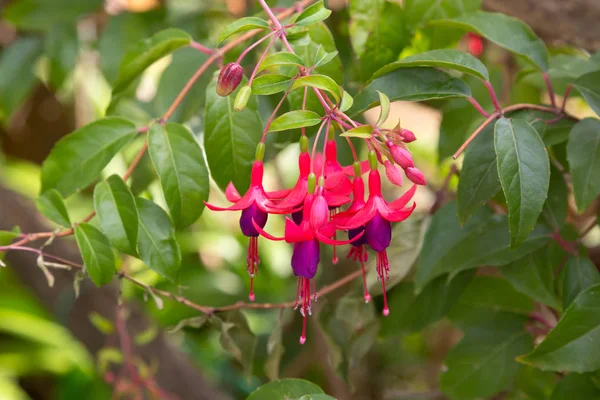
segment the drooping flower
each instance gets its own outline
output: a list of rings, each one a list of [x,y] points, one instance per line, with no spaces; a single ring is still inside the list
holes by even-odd
[[[398,186],[402,186],[403,181],[401,172],[399,170],[389,159],[385,159],[383,163],[384,163],[386,176],[391,183]]]

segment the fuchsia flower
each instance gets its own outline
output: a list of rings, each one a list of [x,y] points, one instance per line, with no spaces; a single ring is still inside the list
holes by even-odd
[[[392,141],[388,140],[386,143],[390,151],[392,157],[395,162],[404,170],[406,175],[409,180],[418,185],[426,185],[426,181],[424,176],[422,172],[415,167],[414,164],[411,153],[402,145],[395,145]],[[386,167],[386,174],[387,172],[387,165]]]

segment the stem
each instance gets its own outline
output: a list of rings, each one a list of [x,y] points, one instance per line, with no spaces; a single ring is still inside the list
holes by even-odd
[[[275,108],[269,119],[266,124],[264,129],[262,138],[261,139],[261,143],[264,143],[270,127],[278,111],[290,92],[291,90],[291,86],[285,93],[282,97],[280,101]]]
[[[477,101],[474,97],[470,96],[468,99],[475,108],[480,113],[485,117],[489,117],[491,115],[483,109],[483,108]]]
[[[460,147],[453,155],[453,159],[456,160],[460,155],[473,140],[493,121],[501,115],[496,111],[487,118],[471,135]]]
[[[313,87],[313,91],[316,95],[324,109],[327,112],[331,111],[331,109],[326,102],[320,90]]]
[[[315,171],[314,170],[314,163],[315,159],[314,159],[316,151],[317,144],[326,122],[328,121],[324,120],[319,129],[315,138],[313,145],[311,156],[311,172]]]
[[[565,92],[563,99],[563,102],[561,108],[561,113],[564,113],[567,102],[572,89],[572,84],[569,84],[566,89]]]
[[[304,91],[302,106],[302,110],[305,110],[306,108],[307,96],[308,91],[308,87],[306,87],[305,86]],[[302,136],[306,136],[306,127],[302,127],[301,130],[301,132]]]
[[[276,32],[272,32],[258,40],[243,51],[240,55],[236,61],[236,63],[240,64],[242,60],[249,52],[260,44],[267,39],[274,36]]]
[[[275,42],[275,38],[273,37],[267,46],[265,50],[261,56],[252,73],[248,81],[248,86],[251,86],[252,82],[256,75],[258,71],[258,68],[265,58],[269,50]]]
[[[197,42],[192,42],[189,46],[203,53],[208,55],[212,55],[214,52],[214,50],[207,47]]]
[[[489,81],[484,81],[484,83],[489,93],[496,111],[501,112],[501,110],[502,110],[497,97],[495,91],[493,87]]]
[[[543,78],[545,82],[549,95],[552,107],[556,109],[557,108],[556,103],[556,98],[549,76],[545,71],[543,74]]]
[[[282,27],[278,19],[270,8],[266,3],[265,0],[258,0],[261,6],[273,24],[276,29],[278,30],[282,29]]]

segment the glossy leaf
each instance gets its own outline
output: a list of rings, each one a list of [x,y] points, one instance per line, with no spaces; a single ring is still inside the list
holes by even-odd
[[[162,276],[172,281],[176,278],[181,262],[181,255],[179,247],[175,237],[175,230],[168,216],[164,210],[150,200],[140,198],[136,198],[136,204],[139,215],[138,250],[141,260],[150,268]]]
[[[272,123],[269,130],[272,131],[281,131],[316,125],[322,122],[321,117],[315,112],[304,110],[297,110],[288,112],[276,118]]]
[[[118,175],[112,175],[105,181],[99,183],[94,190],[94,208],[97,214],[99,224],[100,228],[107,237],[112,245],[119,250],[130,255],[137,256],[137,243],[139,222],[139,218],[135,200],[129,188]]]
[[[546,370],[583,373],[600,369],[600,360],[597,356],[596,348],[600,342],[600,304],[597,300],[600,296],[600,285],[596,284],[581,292],[573,301],[564,313],[556,326],[536,348],[528,354],[519,358],[519,361],[540,369]]]
[[[340,136],[345,137],[352,137],[364,139],[368,139],[371,138],[373,132],[373,128],[369,125],[361,125],[357,127],[349,130],[348,130],[340,135]]]
[[[511,235],[511,248],[516,248],[526,240],[530,232],[534,228],[546,200],[549,186],[550,174],[550,168],[548,154],[543,142],[533,127],[527,122],[523,120],[502,118],[495,123],[495,145],[499,177],[508,204],[509,218],[509,228]]]
[[[293,53],[287,52],[277,52],[279,53],[272,54],[266,57],[261,63],[258,68],[258,72],[273,67],[288,66],[305,66],[303,60],[297,55]]]
[[[234,22],[226,26],[221,32],[218,38],[218,43],[222,42],[234,34],[257,29],[269,29],[269,24],[264,20],[260,18],[256,17],[244,17],[238,19]]]
[[[576,80],[574,85],[579,91],[587,102],[590,107],[596,112],[596,114],[600,115],[600,70],[583,75]]]
[[[544,44],[536,35],[531,28],[521,21],[517,19],[503,14],[478,11],[473,13],[468,14],[451,19],[445,19],[433,21],[430,23],[437,26],[443,26],[456,27],[477,33],[482,36],[513,53],[521,57],[541,70],[546,71],[549,66],[548,52]]]
[[[600,274],[592,261],[585,255],[578,254],[577,256],[570,256],[563,268],[562,275],[562,287],[563,309],[567,309],[580,293],[586,289],[596,284],[600,283]]]
[[[256,96],[251,96],[247,105],[242,111],[236,113],[233,109],[233,102],[237,93],[237,89],[232,95],[224,98],[217,95],[215,89],[216,81],[214,78],[206,91],[207,103],[205,110],[205,121],[204,144],[208,163],[212,177],[224,191],[229,182],[233,183],[240,193],[245,192],[250,183],[250,172],[256,148],[262,134],[263,128],[258,111],[258,104]]]
[[[311,382],[301,379],[290,378],[274,381],[273,381],[261,386],[253,392],[250,395],[246,400],[259,400],[282,399],[288,398],[293,399],[309,394],[324,394],[323,390],[318,386]]]
[[[55,146],[44,162],[42,169],[42,193],[52,189],[57,189],[60,194],[66,197],[78,190],[83,189],[95,180],[103,169],[120,149],[136,135],[136,126],[124,119],[116,117],[108,117],[96,121],[77,130],[61,139]]]
[[[270,95],[281,92],[285,91],[293,84],[293,79],[286,75],[278,74],[266,74],[258,77],[253,80],[251,86],[253,94],[258,95]]]
[[[345,112],[352,107],[354,100],[353,98],[348,92],[344,91],[342,95],[342,97],[339,108],[341,112]]]
[[[402,68],[377,78],[372,81],[354,97],[354,104],[349,111],[349,115],[356,115],[378,105],[379,100],[378,91],[384,92],[393,101],[399,100],[420,101],[453,97],[467,97],[471,94],[468,86],[462,81],[449,75],[442,71],[429,68],[414,67],[416,68]]]
[[[75,237],[83,259],[86,270],[91,279],[97,286],[101,286],[110,283],[115,273],[115,257],[108,240],[96,227],[87,223],[80,223],[75,228]]]
[[[161,31],[155,34],[151,37],[140,41],[132,48],[127,53],[120,64],[117,78],[113,85],[113,97],[127,88],[142,72],[156,61],[177,49],[190,44],[192,40],[189,34],[179,29],[170,28]]]
[[[493,138],[494,134],[494,126],[488,125],[473,141],[467,148],[463,163],[463,167],[459,179],[457,194],[458,213],[461,223],[465,224],[473,213],[480,207],[487,202],[501,190],[501,186],[498,174],[498,170]]]
[[[48,30],[62,24],[73,24],[79,17],[102,9],[103,5],[103,0],[79,0],[75,2],[68,0],[20,0],[9,4],[3,12],[3,17],[18,28],[28,30]]]
[[[388,119],[390,111],[390,101],[388,97],[384,93],[378,92],[379,96],[379,101],[381,109],[380,114],[378,120],[376,124],[378,126],[382,125]]]
[[[322,0],[320,0],[312,5],[304,9],[304,11],[299,15],[295,21],[295,24],[299,26],[304,26],[314,24],[324,20],[328,18],[331,14],[331,10],[326,9]]]
[[[40,213],[50,220],[65,227],[69,227],[71,224],[68,212],[63,199],[59,192],[55,188],[40,195],[36,201],[36,206]]]
[[[435,67],[456,70],[464,73],[473,75],[484,80],[489,80],[489,74],[484,64],[478,59],[467,53],[453,49],[439,49],[417,54],[404,58],[399,61],[389,64],[379,70],[375,73],[374,78],[384,75],[400,68],[413,67]]]
[[[509,249],[510,237],[506,228],[507,220],[506,216],[494,215],[488,208],[481,208],[473,215],[465,225],[461,227],[457,215],[456,203],[452,202],[436,212],[427,231],[416,268],[415,284],[418,291],[422,290],[430,281],[439,276],[449,273],[451,277],[463,270],[471,269],[481,265],[496,266],[506,265],[522,257],[543,246],[548,240],[549,231],[540,225],[529,236],[522,246],[514,250]],[[447,234],[452,231],[452,235]]]
[[[580,212],[584,211],[600,193],[600,121],[596,119],[586,118],[577,123],[571,131],[567,148],[567,156],[571,173],[575,202]]]
[[[342,92],[338,84],[331,78],[325,75],[307,75],[299,78],[295,80],[292,86],[292,90],[295,89],[305,87],[311,87],[313,88],[327,91],[334,95],[336,102],[340,100]]]
[[[172,218],[178,228],[187,227],[197,220],[204,208],[204,201],[208,200],[209,188],[209,179],[207,167],[202,150],[191,132],[182,125],[171,123],[164,126],[158,123],[152,126],[148,137],[149,151],[152,161],[158,173],[169,210]]]

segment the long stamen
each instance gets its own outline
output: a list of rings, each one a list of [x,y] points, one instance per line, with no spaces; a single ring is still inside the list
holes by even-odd
[[[249,242],[247,260],[247,271],[250,276],[250,286],[249,299],[251,302],[255,301],[254,286],[254,278],[258,270],[258,265],[260,262],[258,255],[258,237],[250,237]]]
[[[359,247],[359,252],[358,252],[361,263],[361,264],[363,283],[364,295],[365,303],[369,303],[371,299],[371,297],[368,291],[367,283],[366,279],[365,262],[365,258],[366,258],[362,253],[366,253],[367,252],[365,244]]]
[[[389,264],[386,249],[381,252],[377,252],[377,269],[378,277],[381,281],[384,300],[384,304],[383,313],[384,316],[388,316],[390,311],[388,306],[387,299],[386,289],[385,284],[385,280],[389,279]]]
[[[310,281],[305,278],[299,278],[303,285],[303,304],[301,309],[301,313],[303,317],[303,322],[302,333],[299,342],[300,344],[304,344],[306,341],[306,335],[307,317],[310,312]]]

